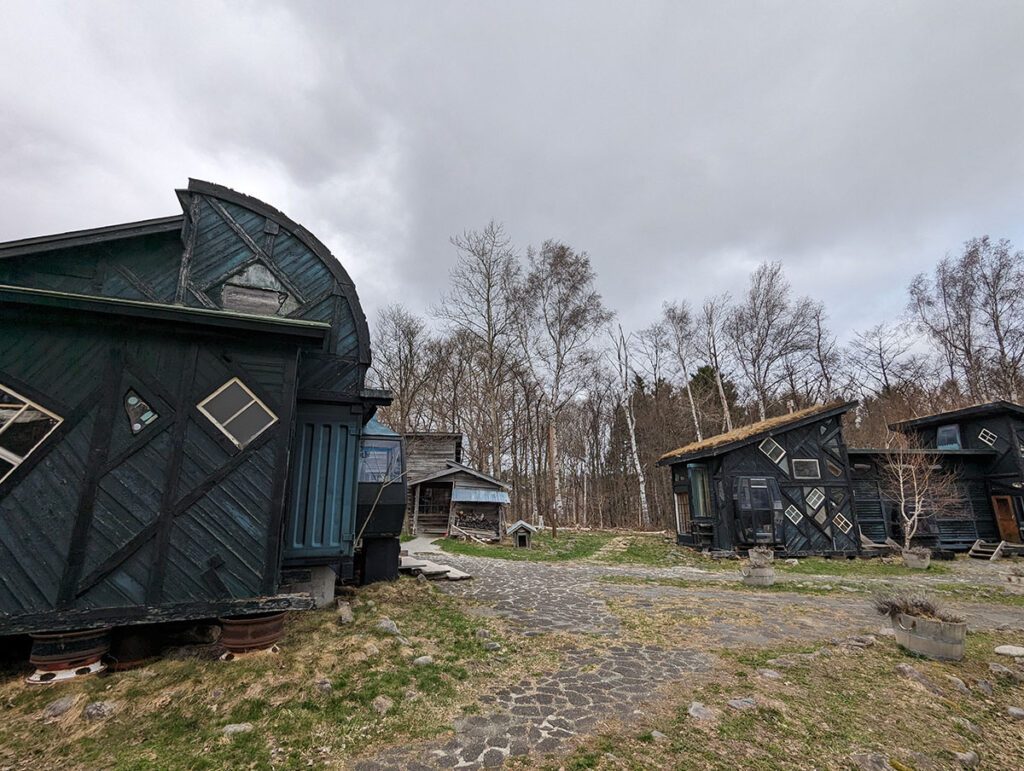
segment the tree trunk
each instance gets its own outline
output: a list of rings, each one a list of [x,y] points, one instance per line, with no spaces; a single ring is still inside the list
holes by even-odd
[[[558,473],[558,450],[557,437],[553,415],[549,424],[549,460],[552,488],[553,505],[551,515],[552,539],[557,538],[557,529],[562,508],[562,494],[560,481]]]
[[[645,478],[640,458],[636,439],[635,420],[632,405],[632,395],[626,397],[624,406],[631,449],[635,470],[639,484],[640,522],[640,530],[650,530],[650,516],[646,488]]]

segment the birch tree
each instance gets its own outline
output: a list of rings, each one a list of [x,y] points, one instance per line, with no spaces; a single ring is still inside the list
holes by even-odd
[[[612,335],[615,352],[621,402],[626,420],[634,469],[638,480],[639,491],[640,529],[649,530],[651,522],[646,487],[646,481],[637,443],[636,419],[633,407],[633,401],[635,378],[629,359],[629,344],[619,324],[616,334]]]
[[[689,307],[685,302],[667,303],[663,305],[663,322],[668,332],[669,345],[681,372],[692,421],[698,442],[703,439],[698,409],[693,395],[689,365],[696,351],[696,330]]]

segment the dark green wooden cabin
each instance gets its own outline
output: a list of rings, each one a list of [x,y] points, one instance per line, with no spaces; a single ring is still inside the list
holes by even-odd
[[[315,236],[272,207],[224,187],[194,180],[177,192],[183,215],[0,244],[0,634],[209,617],[309,604],[277,595],[283,566],[327,565],[350,577],[354,560],[360,434],[388,393],[363,388],[370,357],[368,328],[352,282],[340,263]],[[394,537],[369,527],[362,538]]]
[[[702,549],[733,551],[763,545],[787,555],[856,554],[860,549],[860,539],[854,508],[847,451],[842,428],[842,415],[856,406],[856,402],[817,406],[747,426],[685,446],[663,456],[658,464],[671,467],[676,514],[677,542]]]

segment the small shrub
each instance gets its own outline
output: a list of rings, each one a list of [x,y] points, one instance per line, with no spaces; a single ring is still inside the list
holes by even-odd
[[[933,620],[954,623],[962,623],[964,619],[943,609],[931,599],[922,595],[900,594],[878,595],[874,600],[874,607],[879,614],[895,620],[902,614]]]

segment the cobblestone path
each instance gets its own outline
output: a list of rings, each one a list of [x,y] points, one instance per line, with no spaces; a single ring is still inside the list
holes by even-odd
[[[572,737],[589,733],[600,722],[625,719],[657,697],[662,686],[711,673],[718,661],[709,651],[737,645],[775,644],[787,640],[823,641],[881,626],[865,594],[848,597],[734,592],[727,589],[621,584],[600,581],[603,576],[620,575],[641,578],[687,578],[736,580],[736,575],[715,575],[690,568],[611,567],[581,563],[535,563],[446,555],[444,562],[474,575],[471,581],[437,584],[445,592],[479,601],[472,611],[506,618],[525,635],[564,632],[590,634],[609,642],[587,649],[570,643],[560,649],[563,661],[560,670],[535,680],[526,680],[479,698],[481,713],[457,719],[451,739],[391,748],[356,764],[357,771],[377,771],[384,769],[483,768],[500,766],[511,756],[565,751]],[[967,616],[972,629],[1024,628],[1024,619],[1017,608],[994,605],[960,605],[957,610]],[[672,644],[657,645],[620,639],[631,636],[608,603],[621,604],[637,617],[639,626],[650,625]]]

